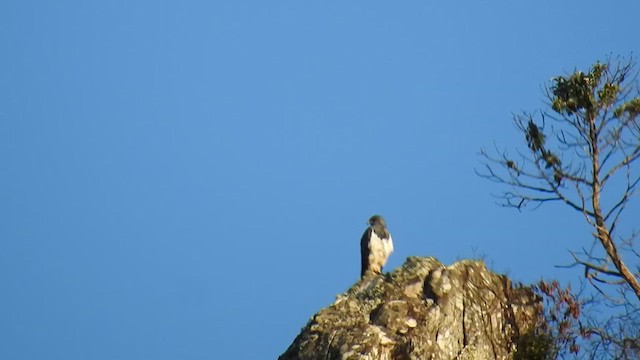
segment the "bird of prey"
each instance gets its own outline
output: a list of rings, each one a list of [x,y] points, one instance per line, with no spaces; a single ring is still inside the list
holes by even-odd
[[[373,215],[368,222],[369,226],[365,231],[361,239],[361,277],[363,277],[369,272],[376,274],[382,274],[382,269],[393,250],[393,245],[392,238],[386,227],[385,220],[379,215]]]

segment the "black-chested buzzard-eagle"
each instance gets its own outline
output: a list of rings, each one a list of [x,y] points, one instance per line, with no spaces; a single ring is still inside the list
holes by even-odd
[[[365,231],[361,239],[361,277],[364,277],[366,273],[381,274],[382,269],[393,250],[393,245],[392,238],[386,226],[385,220],[379,215],[373,215],[368,222],[369,226]]]

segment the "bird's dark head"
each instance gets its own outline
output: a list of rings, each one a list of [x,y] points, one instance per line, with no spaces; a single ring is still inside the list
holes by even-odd
[[[378,215],[374,215],[369,219],[368,224],[372,226],[379,225],[383,226],[381,227],[386,227],[386,223],[382,216]]]

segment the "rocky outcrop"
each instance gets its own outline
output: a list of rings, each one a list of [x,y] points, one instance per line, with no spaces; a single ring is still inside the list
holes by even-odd
[[[302,330],[291,345],[278,359],[285,360],[338,359],[342,360],[427,359],[513,359],[519,338],[533,331],[539,317],[540,303],[530,289],[525,287],[513,287],[507,277],[490,272],[482,261],[463,260],[446,267],[434,258],[409,257],[399,269],[387,274],[363,278],[344,294],[338,296],[333,304],[317,313]]]

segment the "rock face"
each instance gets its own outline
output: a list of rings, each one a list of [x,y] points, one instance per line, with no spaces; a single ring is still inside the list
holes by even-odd
[[[340,295],[333,304],[317,313],[302,330],[288,349],[278,359],[285,360],[338,359],[342,360],[431,359],[513,359],[519,338],[533,331],[539,317],[540,303],[529,288],[521,287],[514,288],[506,277],[489,271],[481,261],[464,260],[446,267],[434,258],[409,257],[403,266],[388,274],[363,278],[344,294]]]

